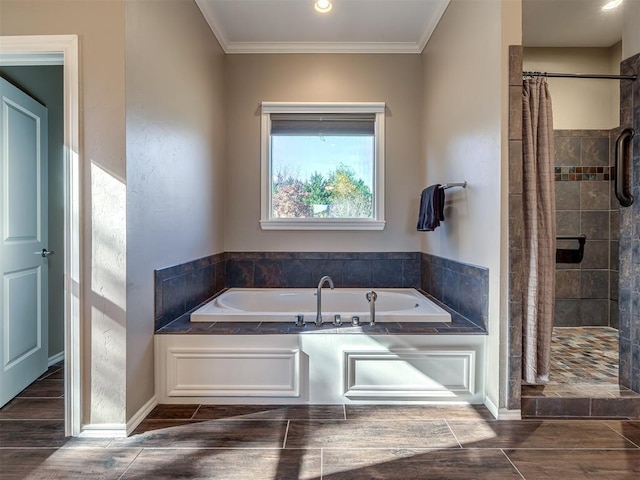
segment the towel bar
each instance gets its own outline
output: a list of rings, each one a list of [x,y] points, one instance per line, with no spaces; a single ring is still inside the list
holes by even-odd
[[[466,188],[467,184],[467,181],[463,181],[463,182],[452,183],[448,183],[442,184],[440,186],[441,189],[447,189],[455,187],[459,187]]]

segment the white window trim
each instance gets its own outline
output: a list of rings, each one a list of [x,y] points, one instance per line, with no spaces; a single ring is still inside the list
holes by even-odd
[[[260,225],[263,230],[383,230],[386,224],[384,215],[385,129],[385,102],[347,103],[308,103],[286,102],[262,102],[261,125],[261,214]],[[272,175],[269,155],[270,149],[271,113],[375,113],[375,138],[373,178],[374,202],[373,209],[374,217],[366,219],[352,218],[347,219],[333,218],[271,218],[271,181]]]

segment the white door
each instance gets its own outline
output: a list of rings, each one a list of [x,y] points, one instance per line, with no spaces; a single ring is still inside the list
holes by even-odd
[[[2,281],[0,287],[0,408],[45,371],[48,366],[48,292],[47,257],[50,253],[47,249],[47,109],[36,101],[0,77],[0,92],[2,111],[0,117],[1,147],[0,190],[0,273]]]

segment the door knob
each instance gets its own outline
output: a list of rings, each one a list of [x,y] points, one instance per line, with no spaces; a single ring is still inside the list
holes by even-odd
[[[42,249],[42,250],[38,252],[33,252],[36,254],[40,255],[44,258],[55,254],[55,251],[50,251],[45,248]]]

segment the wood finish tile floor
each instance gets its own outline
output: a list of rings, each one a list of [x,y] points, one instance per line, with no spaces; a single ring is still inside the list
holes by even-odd
[[[640,479],[640,420],[539,420],[495,421],[484,407],[460,406],[368,406],[356,405],[298,406],[240,406],[158,405],[129,438],[111,439],[64,439],[63,420],[33,417],[31,407],[19,404],[12,408],[10,418],[0,418],[0,479],[223,479],[227,480],[296,479],[333,480],[370,479],[604,479]]]

